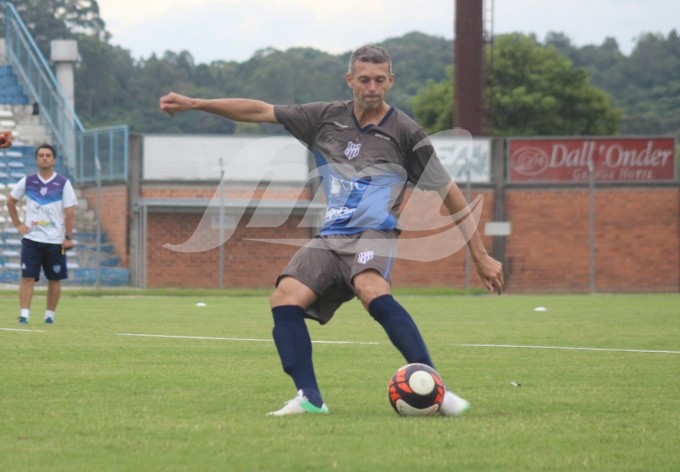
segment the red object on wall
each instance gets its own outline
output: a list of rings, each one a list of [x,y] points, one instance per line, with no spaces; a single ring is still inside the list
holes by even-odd
[[[596,182],[649,182],[672,181],[676,179],[675,150],[675,141],[673,137],[617,138],[592,138],[509,139],[508,144],[508,178],[510,182],[570,182],[589,181],[590,163]]]

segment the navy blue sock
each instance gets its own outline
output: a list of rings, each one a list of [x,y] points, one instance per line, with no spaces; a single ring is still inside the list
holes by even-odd
[[[273,333],[273,338],[279,354],[284,372],[291,376],[298,390],[302,390],[309,401],[320,408],[323,402],[317,383],[312,360],[312,342],[305,321],[305,312],[300,306],[280,306],[272,308],[274,322]]]
[[[379,322],[396,348],[400,351],[408,363],[422,363],[434,367],[424,341],[414,321],[410,315],[390,294],[387,294],[376,298],[369,303],[368,310],[371,316],[378,322]]]

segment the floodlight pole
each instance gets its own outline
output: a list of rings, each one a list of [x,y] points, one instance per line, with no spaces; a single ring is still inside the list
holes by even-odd
[[[102,196],[101,173],[101,169],[100,160],[96,154],[94,158],[95,162],[95,172],[97,191],[97,208],[96,231],[96,287],[99,291],[101,283],[101,259],[100,255],[101,241]]]
[[[588,162],[589,182],[589,286],[591,294],[596,292],[596,276],[595,253],[595,175],[593,162],[589,158]]]
[[[471,254],[469,246],[466,243],[465,247],[466,251],[465,264],[465,288],[469,290],[471,283]],[[471,178],[469,161],[469,157],[466,157],[466,187],[465,196],[468,206],[471,200]],[[468,218],[473,218],[471,210],[468,215]]]
[[[224,170],[223,159],[219,157],[220,177],[220,181],[219,185],[220,193],[219,231],[219,281],[219,288],[224,289],[224,185],[223,181],[224,177]]]

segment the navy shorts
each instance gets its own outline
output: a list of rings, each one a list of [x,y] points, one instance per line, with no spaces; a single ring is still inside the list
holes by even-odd
[[[23,237],[22,242],[21,258],[22,278],[34,278],[36,282],[39,280],[41,268],[44,270],[45,276],[48,280],[62,280],[68,277],[66,257],[61,244],[54,244],[38,242]]]

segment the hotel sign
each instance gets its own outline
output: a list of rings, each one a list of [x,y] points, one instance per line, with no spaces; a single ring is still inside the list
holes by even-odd
[[[589,181],[591,171],[596,182],[656,182],[676,180],[676,150],[674,137],[593,137],[589,138],[548,138],[508,139],[508,179],[512,182],[570,182]]]

